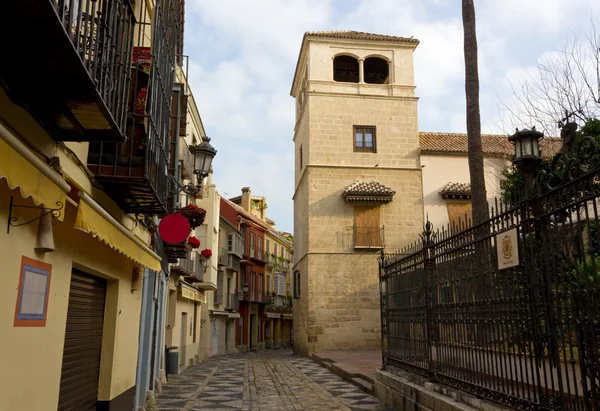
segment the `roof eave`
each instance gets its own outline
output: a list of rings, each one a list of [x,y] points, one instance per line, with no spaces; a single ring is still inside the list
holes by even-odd
[[[349,203],[352,202],[371,202],[388,203],[393,200],[393,196],[382,196],[362,195],[346,195],[342,196],[345,202]]]

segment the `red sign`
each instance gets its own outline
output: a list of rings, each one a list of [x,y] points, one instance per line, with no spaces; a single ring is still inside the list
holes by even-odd
[[[184,242],[189,236],[191,229],[190,224],[187,218],[179,214],[169,214],[163,218],[159,224],[158,231],[161,238],[166,242],[170,244],[178,244]]]
[[[132,62],[134,63],[139,62],[139,66],[144,72],[149,73],[152,59],[151,52],[151,47],[134,47],[133,49]]]

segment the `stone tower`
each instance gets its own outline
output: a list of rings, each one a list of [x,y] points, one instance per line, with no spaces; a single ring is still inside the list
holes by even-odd
[[[413,53],[419,42],[414,39],[347,31],[309,32],[304,35],[291,91],[296,101],[294,223],[295,264],[294,345],[297,352],[306,355],[318,350],[338,349],[379,348],[381,343],[381,330],[377,258],[382,250],[396,250],[415,240],[423,225],[422,185],[419,152],[417,101],[414,92]]]

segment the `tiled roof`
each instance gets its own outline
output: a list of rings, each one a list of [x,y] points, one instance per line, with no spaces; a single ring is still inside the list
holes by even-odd
[[[430,152],[443,153],[468,153],[467,133],[461,133],[421,132],[419,134],[421,151],[424,153]],[[514,147],[508,139],[508,135],[488,134],[482,134],[482,146],[484,154],[505,155],[509,156],[514,154]],[[540,148],[541,152],[544,157],[552,157],[561,150],[562,143],[562,139],[553,137],[548,137],[540,140]]]
[[[375,181],[365,182],[357,181],[344,190],[341,195],[345,201],[370,201],[387,202],[391,201],[395,193],[396,192],[386,186]]]
[[[275,222],[267,218],[267,222],[263,221],[252,214],[253,213],[248,212],[241,207],[230,200],[223,197],[220,197],[239,213],[238,214],[245,219],[250,221],[267,231],[274,235],[280,236],[283,242],[287,242],[291,244],[291,242],[283,237],[280,232],[271,226],[268,225],[268,221],[270,221],[274,224]]]
[[[330,38],[337,38],[359,40],[393,41],[396,42],[405,42],[418,44],[419,43],[418,39],[395,36],[385,35],[347,30],[336,30],[334,31],[328,31],[306,32],[304,37],[308,36]]]
[[[245,210],[240,206],[225,198],[220,197],[225,201],[239,213],[243,218],[252,222],[259,226],[267,231],[271,229],[266,223],[261,220]]]
[[[469,199],[471,194],[470,183],[455,183],[451,182],[446,184],[439,193],[443,198],[460,198]]]

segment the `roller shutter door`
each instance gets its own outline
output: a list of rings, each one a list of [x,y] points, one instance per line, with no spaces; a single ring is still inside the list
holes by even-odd
[[[106,286],[106,280],[73,270],[71,280],[66,328],[58,407],[58,411],[79,411],[96,410],[103,326]]]

